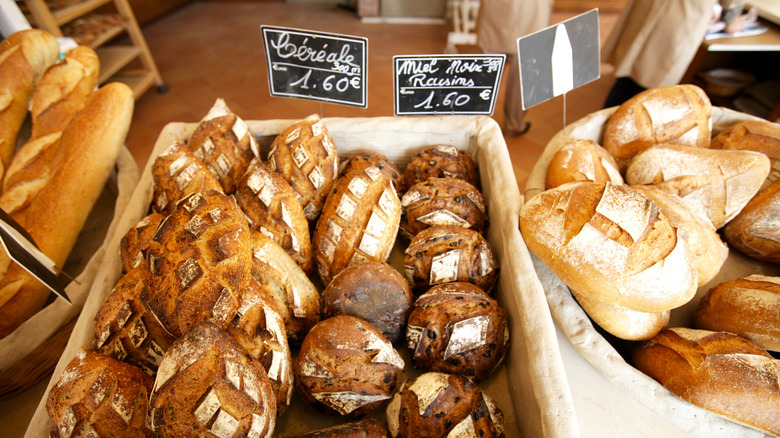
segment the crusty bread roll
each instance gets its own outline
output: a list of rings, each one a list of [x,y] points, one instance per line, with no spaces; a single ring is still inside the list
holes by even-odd
[[[404,183],[407,188],[430,178],[443,178],[448,177],[464,179],[478,189],[481,189],[480,175],[475,160],[467,153],[449,145],[440,144],[425,148],[412,156],[404,172]]]
[[[41,78],[45,71],[56,61],[59,54],[59,45],[55,37],[48,32],[36,29],[27,29],[12,34],[0,42],[0,179],[2,179],[6,169],[16,151],[19,132],[28,113],[29,102],[35,86]]]
[[[610,183],[580,182],[570,183],[542,192],[525,203],[520,212],[520,230],[528,247],[568,286],[584,296],[647,313],[664,311],[686,304],[694,295],[697,288],[697,275],[685,246],[668,220],[649,199],[625,186],[617,186]]]
[[[780,278],[760,275],[755,274],[721,283],[711,288],[699,302],[694,315],[694,323],[697,328],[715,331],[728,331],[745,337],[752,340],[768,350],[780,352],[780,284]]]
[[[552,157],[547,169],[546,178],[546,188],[553,188],[569,182],[582,181],[609,182],[619,185],[623,185],[623,179],[615,159],[606,150],[593,140],[579,139],[572,139],[557,150]]]
[[[603,146],[615,159],[621,170],[625,170],[628,160],[642,151],[656,144],[669,143],[682,144],[707,148],[710,142],[712,106],[708,97],[702,89],[694,85],[683,84],[681,85],[655,87],[640,93],[623,103],[607,121],[604,132]]]
[[[765,184],[766,185],[780,178],[780,124],[771,122],[767,120],[750,120],[737,123],[725,129],[712,138],[710,147],[714,149],[747,150],[764,153],[771,160],[772,168]]]
[[[176,140],[156,157],[155,157],[151,167],[152,179],[152,206],[154,211],[167,215],[171,214],[176,208],[179,201],[196,192],[204,193],[212,190],[224,191],[220,182],[208,168],[204,162],[197,157],[183,141]]]
[[[630,187],[652,200],[677,230],[677,234],[685,243],[697,272],[699,286],[708,282],[717,275],[727,258],[729,253],[728,246],[724,243],[711,221],[699,210],[694,208],[679,196],[674,194],[668,193],[653,185],[639,185]]]
[[[477,188],[463,179],[455,178],[430,178],[409,188],[400,201],[403,208],[400,229],[403,237],[410,240],[419,232],[433,225],[454,225],[472,229],[480,233],[484,232],[489,222],[486,203],[484,197]]]
[[[641,312],[590,298],[572,290],[572,294],[583,309],[596,324],[609,333],[621,339],[633,341],[646,340],[654,336],[667,325],[670,317],[670,311],[652,312]]]
[[[757,344],[747,339],[731,333],[681,328],[663,330],[652,339],[638,346],[632,353],[633,364],[641,371],[660,383],[673,394],[688,402],[713,412],[730,420],[756,428],[772,435],[780,435],[780,360],[775,359]]]
[[[146,266],[146,252],[160,223],[165,219],[165,215],[158,213],[150,213],[124,234],[120,242],[120,257],[123,272],[127,272],[141,265]]]
[[[354,170],[361,170],[370,167],[376,167],[392,181],[399,197],[404,193],[406,188],[404,182],[403,175],[392,161],[385,155],[375,151],[368,150],[357,152],[352,155],[343,163],[337,177],[341,177]]]
[[[114,82],[105,85],[90,95],[83,109],[77,113],[63,132],[57,153],[52,162],[51,176],[46,184],[28,204],[16,210],[6,210],[24,228],[30,233],[40,250],[45,254],[59,267],[63,266],[90,212],[115,166],[119,152],[125,140],[133,114],[134,99],[132,90],[125,84]],[[48,289],[16,264],[11,265],[4,251],[0,258],[0,337],[4,337],[41,308],[49,295]],[[6,208],[0,196],[0,206]]]
[[[724,228],[724,232],[727,242],[741,252],[755,259],[777,263],[780,263],[780,211],[780,180],[777,180],[770,185],[759,191],[736,216]]]
[[[631,160],[625,175],[626,182],[630,185],[654,184],[666,192],[678,195],[708,216],[716,229],[720,228],[740,212],[747,203],[760,189],[770,170],[770,162],[766,155],[757,152],[742,150],[718,150],[671,144],[663,144],[646,149]]]

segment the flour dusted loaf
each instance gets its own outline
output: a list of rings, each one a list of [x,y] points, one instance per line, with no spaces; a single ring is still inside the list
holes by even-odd
[[[553,155],[547,168],[546,179],[546,188],[553,188],[566,183],[580,181],[609,182],[619,185],[623,185],[623,179],[616,161],[606,150],[593,140],[579,139],[572,139],[560,147]]]
[[[261,232],[279,244],[296,262],[307,275],[312,274],[314,265],[312,248],[308,221],[293,189],[283,177],[269,168],[258,159],[254,159],[250,164],[246,172],[239,182],[235,194],[238,205],[247,216],[251,228]]]
[[[476,163],[469,154],[449,145],[440,144],[428,147],[413,155],[404,172],[404,182],[407,188],[431,178],[439,178],[450,177],[463,179],[481,190],[481,185],[479,173]]]
[[[504,424],[503,413],[490,396],[482,391],[472,380],[464,376],[435,372],[427,372],[416,378],[405,381],[386,408],[388,429],[392,438],[434,438],[447,436],[473,438],[492,438],[504,436]]]
[[[397,382],[397,377],[404,367],[403,359],[378,329],[366,321],[349,315],[340,315],[320,321],[308,334],[301,345],[294,367],[297,388],[306,402],[326,414],[357,418],[376,410],[391,398]]]
[[[595,323],[607,332],[623,340],[638,341],[650,339],[663,329],[668,324],[671,312],[667,310],[658,312],[643,312],[588,297],[571,289],[572,294],[582,308]]]
[[[403,209],[400,228],[402,235],[408,240],[424,229],[434,225],[453,225],[472,229],[481,233],[487,228],[488,222],[487,205],[483,196],[477,188],[464,180],[456,178],[430,178],[409,188],[402,198],[401,203]]]
[[[203,436],[230,437],[240,436],[269,438],[273,436],[276,419],[276,400],[269,380],[262,366],[220,328],[207,320],[194,327],[171,346],[165,354],[157,373],[149,402],[150,410],[150,424],[157,436],[161,438]]]
[[[638,346],[632,354],[632,360],[636,368],[659,382],[673,394],[688,402],[734,421],[759,429],[772,435],[780,435],[780,360],[775,359],[756,343],[731,333],[681,328],[673,328],[662,331],[652,339]]]
[[[368,261],[386,262],[395,242],[399,227],[402,210],[400,201],[390,180],[377,168],[370,167],[359,171],[352,172],[338,179],[317,222],[312,241],[318,271],[321,281],[326,285],[341,271],[351,265]]]
[[[719,133],[711,140],[710,147],[714,149],[747,150],[763,153],[770,159],[772,168],[766,182],[765,186],[777,180],[780,175],[780,124],[774,123],[767,120],[749,120],[734,124]]]
[[[229,108],[223,99],[218,98],[205,117],[201,120],[187,143],[193,152],[211,171],[220,183],[226,193],[233,193],[238,182],[245,172],[252,159],[260,157],[259,147],[256,139],[246,123]]]
[[[403,175],[392,161],[385,155],[379,152],[367,150],[353,153],[342,165],[338,175],[340,177],[345,175],[354,170],[362,170],[368,167],[375,167],[383,173],[392,181],[397,193],[400,197],[406,190],[404,182]]]
[[[127,272],[142,265],[146,267],[146,256],[147,250],[151,243],[157,228],[166,216],[162,214],[153,212],[147,215],[125,233],[120,241],[120,258],[122,265],[122,271]]]
[[[699,302],[694,315],[694,324],[697,328],[715,331],[725,331],[737,334],[752,340],[768,350],[780,352],[780,283],[780,278],[755,274],[723,282],[711,288]]]
[[[371,323],[380,330],[385,337],[395,344],[403,337],[407,319],[412,308],[413,298],[410,286],[402,274],[389,264],[381,262],[364,262],[344,269],[336,276],[321,293],[323,319],[342,314],[359,317]]]
[[[436,371],[467,376],[477,381],[485,379],[493,373],[503,361],[509,344],[509,329],[505,312],[497,302],[472,283],[454,282],[435,286],[416,299],[408,321],[406,336],[414,367],[428,371]]]
[[[416,295],[422,294],[431,287],[439,284],[459,281],[473,283],[487,293],[491,292],[498,278],[500,268],[498,260],[490,243],[477,231],[461,227],[448,225],[436,225],[423,230],[414,237],[405,251],[404,262],[405,275]]]
[[[223,187],[217,178],[208,168],[202,160],[197,157],[183,141],[175,140],[170,146],[155,158],[151,169],[152,177],[153,202],[152,206],[154,211],[167,215],[171,214],[176,208],[179,201],[194,193],[212,191],[223,191]]]
[[[335,143],[327,127],[317,114],[313,114],[293,124],[281,132],[274,140],[267,158],[267,165],[285,178],[296,192],[307,219],[312,222],[316,221],[322,210],[326,199],[330,193],[337,178],[339,169],[339,158]]]
[[[606,123],[603,136],[603,146],[615,159],[621,170],[625,170],[629,160],[642,151],[657,144],[672,143],[705,148],[709,147],[711,132],[711,121],[712,105],[706,93],[695,85],[683,84],[670,86],[654,87],[636,95],[619,106]]]
[[[52,435],[59,438],[82,437],[93,437],[150,438],[155,436],[147,426],[149,402],[153,379],[138,368],[83,347],[68,364],[58,380],[49,391],[46,401],[46,411],[56,427]]]
[[[388,433],[387,429],[383,423],[376,419],[370,418],[361,420],[337,425],[287,437],[288,438],[386,438]]]
[[[729,244],[741,252],[755,259],[769,262],[780,263],[780,182],[776,180],[770,185],[759,191],[754,197],[749,200],[745,206],[724,228],[724,235]]]
[[[569,287],[588,297],[646,313],[660,312],[681,306],[694,297],[697,287],[697,274],[683,241],[679,239],[674,228],[651,200],[626,186],[617,186],[610,183],[580,182],[567,184],[543,192],[527,201],[520,211],[520,229],[528,248],[535,254]]]

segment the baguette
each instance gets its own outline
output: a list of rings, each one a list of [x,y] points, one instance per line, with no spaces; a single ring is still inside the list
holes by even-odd
[[[134,102],[133,91],[126,85],[116,82],[107,84],[90,95],[83,109],[77,113],[63,132],[59,148],[52,162],[51,178],[28,205],[13,211],[7,211],[33,238],[39,249],[58,266],[63,266],[90,212],[114,167],[120,150],[125,140],[133,114]],[[46,287],[16,264],[12,264],[4,252],[0,258],[0,338],[4,337],[43,307],[49,294]],[[3,200],[0,196],[0,207]]]

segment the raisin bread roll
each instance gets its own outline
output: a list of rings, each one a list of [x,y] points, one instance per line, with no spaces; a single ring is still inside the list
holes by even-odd
[[[68,364],[57,381],[49,391],[46,402],[46,411],[56,427],[53,436],[62,437],[143,437],[150,438],[155,436],[147,426],[149,402],[153,382],[152,378],[138,368],[83,347]]]
[[[182,200],[178,209],[161,223],[148,250],[148,265],[151,272],[149,286],[142,295],[143,301],[169,332],[178,337],[200,322],[207,319],[222,327],[226,327],[234,318],[249,280],[251,271],[251,254],[249,230],[245,217],[236,204],[234,198],[219,192],[212,191],[204,194],[196,193]]]
[[[180,140],[176,140],[165,150],[155,158],[151,168],[152,177],[153,201],[152,206],[154,211],[167,215],[171,214],[176,208],[179,201],[194,193],[211,191],[223,191],[223,187],[214,175],[198,157]]]
[[[632,359],[636,368],[659,382],[673,394],[688,402],[713,412],[730,420],[756,428],[772,435],[780,435],[780,360],[775,359],[756,343],[731,333],[681,328],[665,329],[652,339],[642,344],[632,352]]]
[[[715,331],[725,331],[737,334],[752,340],[768,350],[780,352],[780,283],[780,278],[760,275],[756,274],[720,283],[709,290],[699,302],[694,315],[694,323],[697,328]]]
[[[120,242],[120,258],[123,272],[128,272],[133,269],[140,266],[147,266],[146,263],[147,250],[152,243],[152,240],[160,223],[165,219],[165,215],[158,213],[150,213],[124,234]]]
[[[334,278],[322,292],[322,311],[323,319],[343,314],[362,318],[377,327],[388,340],[395,344],[402,338],[408,316],[412,309],[413,297],[410,286],[402,274],[390,265],[382,262],[364,262],[344,269]]]
[[[148,287],[149,271],[145,264],[131,270],[122,276],[99,309],[95,317],[95,350],[101,353],[137,366],[152,376],[155,373],[165,352],[175,339],[146,308],[140,298],[143,291]]]
[[[390,343],[375,326],[362,319],[345,314],[320,321],[307,335],[302,344],[294,367],[297,388],[307,403],[326,414],[343,416],[347,418],[357,418],[376,410],[392,397],[398,374],[404,369],[404,361]]]
[[[226,193],[232,194],[252,159],[260,157],[259,146],[256,139],[244,121],[228,108],[224,100],[219,97],[205,117],[201,120],[189,139],[188,146],[199,159],[204,162],[220,183]]]
[[[354,153],[344,162],[339,172],[338,177],[342,177],[354,170],[362,170],[368,167],[375,167],[387,176],[393,183],[395,189],[399,196],[403,194],[405,190],[403,175],[388,157],[381,153],[369,150]]]
[[[387,429],[383,423],[378,420],[371,418],[333,426],[287,437],[288,438],[386,438],[388,433]]]
[[[481,190],[479,171],[473,158],[465,152],[459,150],[452,146],[440,144],[426,148],[412,156],[404,172],[404,182],[407,188],[421,182],[433,178],[440,178],[451,177],[465,180],[477,188]]]
[[[207,320],[194,327],[168,349],[158,370],[149,402],[151,427],[158,437],[222,436],[227,437],[239,436],[271,438],[275,427],[276,417],[276,400],[269,380],[262,366],[220,328]]]
[[[719,133],[711,140],[710,147],[714,149],[741,150],[748,150],[763,153],[770,159],[772,169],[763,187],[780,178],[780,124],[771,122],[767,120],[750,120],[734,124]]]
[[[780,263],[780,209],[780,182],[776,181],[759,191],[745,206],[724,228],[724,235],[729,244],[741,252],[755,259],[769,262]]]
[[[399,227],[402,208],[398,197],[389,179],[374,166],[359,171],[355,171],[339,179],[334,187],[333,192],[328,198],[317,224],[313,237],[313,243],[318,272],[321,280],[326,285],[341,271],[351,265],[368,261],[386,262],[395,242]]]
[[[467,376],[477,381],[485,379],[495,371],[504,359],[509,344],[509,330],[505,312],[496,302],[475,285],[463,282],[453,282],[432,287],[415,301],[414,308],[409,316],[406,337],[414,367],[428,371],[436,371]]]
[[[313,254],[308,221],[298,200],[295,192],[286,180],[257,159],[251,162],[249,168],[239,182],[235,194],[238,205],[247,216],[249,220],[250,227],[261,232],[272,239],[284,249],[296,262],[307,275],[311,275],[313,271]]]
[[[651,200],[625,186],[617,186],[610,183],[576,182],[542,192],[526,202],[520,211],[520,229],[528,248],[570,288],[590,298],[647,313],[660,312],[681,306],[694,297],[698,283],[697,274],[683,241],[677,237],[676,230]]]
[[[566,183],[579,181],[610,182],[617,185],[623,185],[623,180],[619,168],[615,160],[606,150],[593,140],[579,139],[572,139],[560,147],[553,155],[547,169],[546,176],[546,188],[550,189]]]
[[[481,233],[487,228],[488,220],[486,202],[480,191],[474,186],[464,180],[455,178],[432,178],[411,186],[400,201],[403,208],[400,229],[403,237],[408,240],[421,231],[433,225],[453,225],[472,229]]]
[[[435,285],[452,282],[470,282],[487,293],[491,293],[498,278],[499,262],[490,243],[477,231],[461,227],[448,225],[436,225],[423,230],[414,237],[405,251],[404,262],[405,274],[415,294],[420,295]]]
[[[427,372],[414,379],[407,380],[396,393],[386,410],[388,429],[392,438],[435,438],[449,436],[476,438],[492,438],[504,436],[504,426],[503,413],[490,396],[485,393],[470,379],[464,376],[435,372]]]
[[[313,114],[283,130],[275,139],[271,146],[267,161],[269,167],[282,175],[290,184],[293,189],[297,193],[307,219],[312,222],[316,221],[322,210],[326,199],[330,193],[337,178],[339,166],[339,159],[335,144],[327,127],[317,114]]]
[[[661,331],[668,324],[671,312],[669,310],[658,312],[643,312],[626,308],[606,302],[593,299],[572,290],[572,294],[583,309],[596,324],[607,332],[620,339],[632,341],[640,341],[650,339]]]
[[[684,84],[651,88],[636,95],[619,106],[607,122],[604,129],[603,146],[615,159],[623,172],[630,159],[644,150],[657,144],[672,143],[707,148],[710,142],[712,105],[706,93],[696,85]]]

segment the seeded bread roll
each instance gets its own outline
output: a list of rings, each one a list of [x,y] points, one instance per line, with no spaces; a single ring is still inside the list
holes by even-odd
[[[404,193],[406,188],[404,184],[403,175],[393,163],[384,154],[374,151],[369,150],[354,153],[344,162],[339,172],[338,177],[344,176],[354,170],[362,170],[368,167],[376,167],[392,181],[397,193],[400,197]]]
[[[188,146],[193,152],[211,171],[220,183],[226,193],[232,194],[252,159],[260,157],[259,147],[256,139],[244,121],[228,108],[224,100],[219,98],[215,102],[207,115],[201,120],[189,139]]]
[[[751,275],[720,283],[709,290],[699,302],[694,317],[694,323],[697,328],[715,331],[727,331],[743,336],[759,344],[765,349],[780,352],[780,283],[780,278],[760,275]]]
[[[122,437],[142,437],[151,438],[155,436],[146,424],[153,379],[138,368],[83,347],[64,369],[57,382],[49,391],[46,402],[46,410],[56,427],[53,435],[60,438],[71,437],[103,436]]]
[[[676,230],[651,200],[625,186],[617,186],[610,183],[579,182],[566,184],[540,193],[526,202],[520,211],[520,229],[528,248],[570,288],[589,298],[647,313],[661,312],[684,305],[695,295],[698,283],[697,274],[683,241],[677,237]]]
[[[434,225],[453,225],[472,229],[481,233],[485,230],[488,224],[487,209],[485,199],[478,189],[464,180],[453,178],[433,178],[416,184],[408,189],[401,201],[403,209],[400,228],[402,235],[408,240],[424,229]]]
[[[328,198],[317,224],[312,240],[314,248],[318,272],[323,284],[327,285],[332,278],[348,266],[367,261],[386,262],[395,242],[399,227],[402,208],[398,197],[389,179],[378,168],[370,167],[359,171],[355,171],[339,179],[334,187],[333,192]]]
[[[509,329],[505,312],[496,302],[475,285],[463,282],[453,282],[432,287],[415,301],[413,309],[409,317],[406,338],[415,368],[430,371],[436,371],[467,376],[477,381],[485,379],[493,373],[503,361],[509,344]]]
[[[313,254],[308,221],[298,200],[295,192],[286,180],[257,159],[251,162],[249,168],[239,182],[235,194],[238,205],[247,216],[249,220],[250,227],[269,237],[282,247],[296,262],[307,275],[311,275],[313,271]]]
[[[487,293],[491,292],[497,280],[500,267],[492,246],[481,234],[473,230],[457,226],[443,225],[435,225],[420,232],[411,241],[405,252],[404,263],[405,275],[416,295],[422,294],[431,287],[439,284],[459,281],[472,283]]]
[[[196,192],[223,191],[222,185],[202,161],[181,141],[177,140],[155,158],[152,167],[153,202],[152,206],[155,211],[167,215],[171,214],[176,208],[179,201]]]
[[[780,177],[780,124],[771,122],[767,120],[751,120],[737,123],[725,129],[712,138],[710,147],[714,149],[747,150],[764,153],[770,160],[772,169],[764,186],[768,185]]]
[[[231,437],[236,436],[271,438],[275,427],[276,415],[276,400],[269,380],[262,366],[220,328],[207,320],[194,327],[168,349],[165,354],[157,373],[149,402],[150,410],[150,424],[157,436],[163,438],[201,436]]]
[[[635,341],[648,340],[657,334],[669,323],[670,315],[670,310],[649,313],[634,310],[590,298],[571,290],[572,294],[589,317],[604,330],[620,339]]]
[[[274,139],[266,162],[269,167],[282,175],[290,184],[294,191],[298,194],[301,205],[308,220],[312,222],[316,221],[320,214],[337,178],[339,166],[339,159],[335,144],[331,135],[323,121],[314,113],[284,130]]]
[[[657,381],[673,394],[688,402],[713,412],[730,420],[756,428],[772,435],[780,435],[780,364],[780,360],[775,359],[756,343],[731,333],[681,328],[663,330],[651,340],[647,341],[634,350],[632,358],[635,367]]]
[[[401,273],[387,263],[377,262],[365,262],[347,267],[337,275],[322,292],[322,316],[326,318],[343,314],[358,317],[368,321],[378,328],[386,338],[395,344],[403,337],[407,319],[412,308],[413,298],[410,286]]]
[[[140,266],[146,266],[146,262],[147,250],[152,242],[153,237],[159,225],[166,217],[159,213],[151,213],[145,217],[129,230],[125,233],[120,242],[120,256],[123,272],[128,272],[133,269]]]
[[[780,181],[776,181],[770,185],[759,191],[745,206],[724,228],[724,235],[729,244],[741,252],[755,259],[769,262],[780,263]]]
[[[413,155],[404,172],[404,182],[407,188],[421,182],[433,178],[440,178],[451,177],[465,180],[480,190],[481,186],[479,173],[476,163],[470,155],[452,146],[446,145],[436,145],[427,148]]]
[[[626,182],[630,185],[652,184],[669,193],[678,195],[708,216],[715,227],[719,229],[740,212],[748,202],[758,191],[768,175],[770,167],[769,159],[763,154],[751,151],[729,150],[718,150],[670,144],[663,144],[647,149],[633,158],[626,172]]]
[[[347,418],[357,418],[376,410],[392,397],[398,374],[404,367],[403,359],[379,330],[367,321],[349,315],[340,315],[320,321],[307,335],[302,344],[294,367],[297,387],[304,400],[312,406],[326,414],[343,416]]]
[[[448,436],[493,438],[504,436],[504,424],[502,411],[489,396],[485,393],[470,379],[464,376],[435,372],[427,372],[414,379],[406,380],[386,408],[388,429],[392,438],[435,438]]]
[[[623,179],[615,159],[606,150],[593,140],[577,139],[572,139],[555,152],[548,166],[546,176],[546,188],[550,189],[566,183],[579,181],[610,182],[617,185],[623,185]]]
[[[388,433],[387,429],[383,423],[378,420],[371,418],[363,420],[337,425],[305,433],[286,437],[289,438],[386,438]]]
[[[681,85],[655,87],[640,93],[623,103],[607,121],[604,132],[603,146],[615,159],[621,170],[625,170],[629,160],[644,150],[657,144],[672,143],[707,148],[710,142],[712,105],[706,93],[695,85],[683,84]]]

